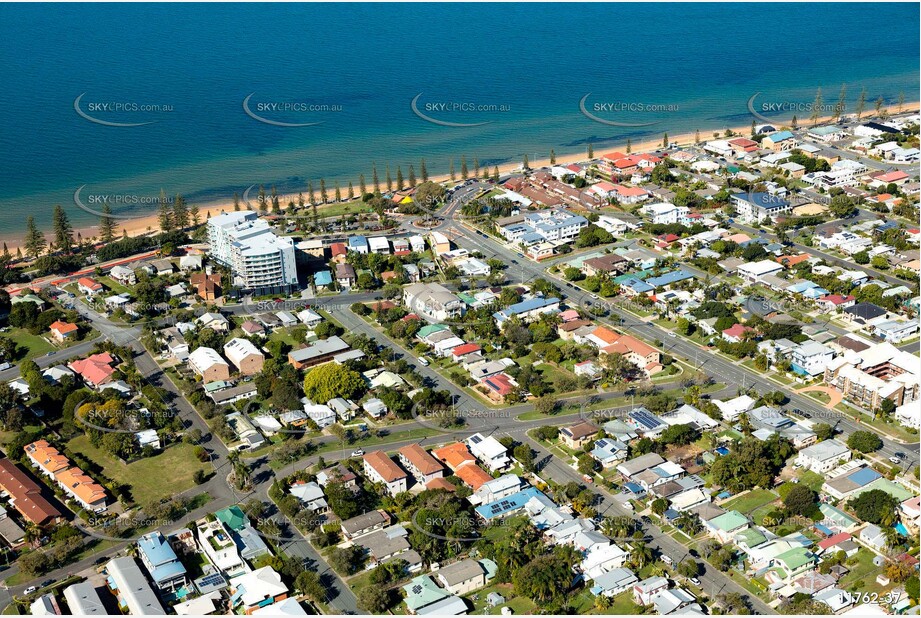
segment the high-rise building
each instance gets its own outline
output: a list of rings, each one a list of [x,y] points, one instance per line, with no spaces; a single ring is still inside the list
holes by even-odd
[[[275,288],[296,287],[298,283],[294,243],[291,238],[277,236],[266,221],[260,219],[254,211],[240,211],[221,214],[208,220],[208,232],[211,249],[210,255],[217,262],[231,269],[234,285],[242,289],[255,291]]]

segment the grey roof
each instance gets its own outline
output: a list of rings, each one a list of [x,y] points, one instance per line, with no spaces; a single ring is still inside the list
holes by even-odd
[[[477,561],[470,559],[465,559],[441,568],[437,573],[440,578],[449,586],[453,586],[470,580],[480,575],[486,574],[483,568]]]
[[[377,525],[385,524],[389,521],[389,517],[377,510],[369,512],[344,521],[341,524],[344,530],[350,534],[353,534]]]
[[[365,548],[376,559],[382,559],[388,556],[402,552],[411,548],[410,544],[404,536],[398,536],[392,537],[388,535],[386,530],[380,530],[362,537],[354,542],[359,545]]]
[[[642,471],[660,464],[665,461],[661,456],[656,453],[648,453],[621,464],[618,468],[626,474],[630,476]]]
[[[302,362],[349,349],[348,344],[336,335],[325,340],[318,341],[313,344],[301,349],[289,352],[291,358],[298,362]]]

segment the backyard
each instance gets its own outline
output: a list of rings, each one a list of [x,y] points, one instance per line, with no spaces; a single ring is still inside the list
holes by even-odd
[[[130,486],[132,498],[137,504],[145,505],[174,496],[194,487],[193,475],[197,469],[207,473],[212,470],[209,464],[200,462],[193,453],[194,445],[182,443],[171,446],[156,456],[143,458],[128,464],[123,463],[112,455],[92,445],[88,437],[84,435],[71,440],[66,446],[71,450],[81,454],[101,467],[105,476],[119,483]]]

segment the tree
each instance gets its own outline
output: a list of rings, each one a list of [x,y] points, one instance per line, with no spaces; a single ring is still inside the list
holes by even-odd
[[[100,219],[99,232],[99,236],[102,243],[109,243],[114,240],[115,230],[115,220],[110,216],[112,211],[110,206],[107,201],[103,206],[102,211],[103,215]]]
[[[420,175],[423,182],[428,181],[429,177],[426,164],[423,157],[420,162]]]
[[[700,564],[692,558],[688,558],[678,563],[676,570],[681,575],[688,578],[695,577],[700,574]]]
[[[641,569],[652,562],[654,557],[653,551],[644,541],[638,541],[634,543],[629,555],[629,563],[637,570]]]
[[[846,98],[847,88],[846,84],[842,84],[842,86],[839,95],[838,101],[835,106],[834,110],[833,119],[836,123],[840,119],[846,109]]]
[[[520,444],[514,447],[513,454],[514,458],[521,464],[525,472],[534,472],[534,451],[526,444]]]
[[[862,114],[865,109],[867,92],[865,85],[861,91],[859,95],[855,110],[857,117],[858,122],[861,118]]]
[[[668,500],[661,498],[657,498],[652,502],[651,507],[652,512],[660,516],[668,509],[669,505]]]
[[[46,246],[46,241],[42,232],[38,229],[33,216],[30,215],[27,219],[27,229],[24,241],[24,247],[27,255],[34,258],[42,254]]]
[[[919,577],[916,575],[911,575],[905,582],[905,586],[904,586],[906,594],[912,599],[916,601],[921,597],[921,592],[919,592],[919,588],[921,588],[919,585]]]
[[[593,159],[594,157],[594,152],[593,143],[589,142],[587,149],[587,158],[589,159]]]
[[[586,475],[591,475],[595,471],[596,463],[595,459],[588,453],[584,453],[577,458],[577,467],[580,473]]]
[[[196,485],[200,485],[205,482],[207,477],[204,471],[198,468],[193,474],[193,481]]]
[[[174,200],[172,217],[175,227],[181,230],[187,228],[189,224],[189,212],[184,199],[181,195],[177,195]]]
[[[898,520],[897,508],[899,504],[899,500],[880,489],[874,489],[863,493],[848,502],[848,506],[852,508],[857,516],[862,520],[870,523],[888,526],[892,525]]]
[[[810,118],[814,127],[817,124],[823,104],[823,100],[822,95],[821,88],[818,88],[816,94],[814,102],[813,101],[812,112]]]
[[[70,253],[73,246],[73,228],[66,213],[60,205],[55,205],[53,212],[53,230],[55,239],[54,243],[56,248],[65,253]]]
[[[529,598],[537,603],[545,604],[563,595],[569,590],[572,579],[571,566],[558,551],[536,557],[528,563],[514,571],[512,578],[515,594]]]
[[[829,424],[825,423],[818,423],[813,426],[812,430],[816,435],[818,441],[822,441],[830,439],[834,436],[834,430]]]
[[[326,600],[326,591],[319,578],[318,574],[314,571],[310,571],[304,570],[296,576],[294,585],[295,589],[301,594],[309,598],[311,601],[318,602]]]
[[[669,143],[668,139],[668,135],[667,132],[663,134],[662,148],[668,148]]]
[[[329,363],[312,368],[305,377],[303,385],[305,396],[314,401],[326,402],[337,397],[341,397],[349,399],[358,397],[366,391],[367,387],[363,377],[359,373],[344,366],[333,363]]]
[[[169,205],[165,191],[161,189],[159,198],[158,211],[158,224],[161,232],[168,233],[174,229],[173,223],[172,210]]]
[[[807,516],[815,510],[816,504],[816,493],[804,483],[800,483],[793,486],[789,493],[784,497],[783,502],[786,508],[795,515]]]
[[[859,430],[854,432],[848,437],[847,446],[862,453],[868,453],[873,452],[882,447],[883,443],[879,436],[869,431],[863,430]]]
[[[557,398],[552,395],[548,394],[540,397],[534,400],[535,411],[545,415],[551,415],[556,412],[559,404]]]

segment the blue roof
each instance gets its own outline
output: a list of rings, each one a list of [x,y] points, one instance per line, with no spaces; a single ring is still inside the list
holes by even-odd
[[[493,314],[494,317],[501,322],[516,315],[556,304],[560,302],[560,299],[554,297],[548,298],[538,297],[514,304],[503,310]]]
[[[776,142],[781,141],[787,139],[791,139],[795,136],[789,131],[780,131],[775,133],[768,136],[772,141],[776,143]]]
[[[634,482],[628,482],[623,486],[632,493],[637,494],[641,494],[645,493],[644,488],[638,484]]]
[[[164,538],[159,532],[152,532],[140,538],[138,542],[139,549],[144,555],[148,563],[155,566],[177,561],[176,554]]]
[[[790,205],[789,201],[785,199],[766,192],[756,192],[745,194],[737,194],[732,197],[734,197],[750,203],[756,206],[768,209]]]
[[[545,497],[543,493],[534,487],[529,487],[525,489],[500,500],[480,506],[475,509],[476,513],[486,520],[494,519],[515,511],[521,508],[533,497]]]
[[[871,468],[867,467],[851,473],[847,478],[853,482],[861,486],[864,486],[874,481],[882,476],[880,473]]]
[[[695,278],[692,273],[682,270],[678,270],[655,277],[649,278],[644,282],[657,288],[669,285],[681,281]]]
[[[151,574],[152,579],[156,583],[168,581],[187,572],[185,568],[177,559],[177,561],[161,565],[155,568]]]
[[[876,231],[885,231],[889,229],[897,228],[899,224],[894,221],[887,221],[876,227]]]
[[[367,246],[367,240],[365,236],[357,235],[358,236],[353,236],[349,238],[349,247],[363,246]]]
[[[314,274],[314,281],[315,285],[330,285],[332,282],[332,277],[330,272],[324,270]]]
[[[642,293],[652,291],[655,289],[653,286],[639,279],[632,278],[620,284],[623,286],[631,289],[638,293]]]
[[[807,290],[818,287],[818,284],[811,281],[805,280],[798,283],[791,285],[786,288],[787,291],[795,293],[801,293]]]

